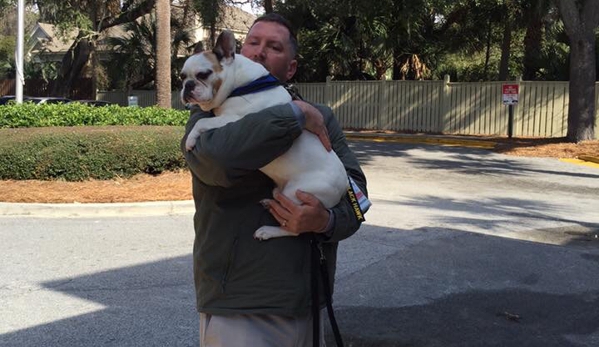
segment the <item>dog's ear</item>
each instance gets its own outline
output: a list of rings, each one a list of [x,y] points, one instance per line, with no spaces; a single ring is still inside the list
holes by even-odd
[[[225,29],[219,36],[215,46],[213,52],[217,57],[219,61],[223,61],[223,58],[225,64],[231,63],[234,58],[236,46],[236,41],[234,36],[232,32]]]
[[[196,54],[200,53],[204,51],[204,46],[202,41],[198,41],[195,45],[194,47],[193,54]]]

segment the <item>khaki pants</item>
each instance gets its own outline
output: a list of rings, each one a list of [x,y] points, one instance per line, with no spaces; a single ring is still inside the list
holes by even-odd
[[[273,315],[253,314],[242,314],[226,316],[219,316],[200,313],[200,347],[312,347],[312,319],[311,315],[304,318],[297,318]],[[320,346],[325,347],[323,325],[325,315],[321,311],[321,327]]]

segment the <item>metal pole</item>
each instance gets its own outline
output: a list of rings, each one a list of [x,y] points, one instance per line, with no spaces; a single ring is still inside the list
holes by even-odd
[[[513,106],[511,103],[508,107],[509,116],[508,117],[508,138],[512,138],[513,132],[513,125],[514,117]]]
[[[23,71],[24,47],[24,0],[18,0],[17,29],[17,46],[15,54],[16,61],[16,65],[15,98],[16,103],[23,103],[23,97],[24,73]]]

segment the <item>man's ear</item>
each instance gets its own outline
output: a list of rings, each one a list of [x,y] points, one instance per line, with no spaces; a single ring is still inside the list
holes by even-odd
[[[285,82],[291,79],[295,74],[297,70],[297,60],[294,59],[289,63],[288,68],[286,74],[286,81],[282,81]]]
[[[234,58],[236,46],[236,41],[232,32],[225,29],[219,36],[215,46],[213,52],[222,63],[227,64],[232,62]]]

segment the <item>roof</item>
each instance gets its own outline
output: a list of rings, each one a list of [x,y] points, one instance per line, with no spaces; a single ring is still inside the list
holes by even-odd
[[[247,33],[256,18],[256,16],[241,9],[236,7],[228,6],[224,9],[223,14],[219,19],[218,26],[224,29],[228,29],[234,31],[238,31]]]
[[[78,29],[75,29],[68,32],[65,39],[61,39],[58,37],[58,33],[54,25],[46,23],[38,23],[32,35],[37,41],[34,46],[33,50],[41,49],[42,47],[47,51],[53,53],[67,51],[78,34]]]
[[[57,29],[55,25],[46,23],[37,23],[31,36],[36,41],[32,47],[31,51],[35,52],[43,50],[45,54],[65,54],[68,50],[79,33],[79,29],[73,29],[67,32],[64,38],[60,37]],[[223,14],[219,19],[217,26],[220,29],[229,29],[239,34],[248,32],[252,24],[256,18],[256,16],[237,7],[227,6],[224,10]],[[99,52],[108,48],[102,46],[104,39],[108,37],[125,37],[127,32],[123,29],[124,25],[107,28],[109,29],[101,32],[98,47]]]
[[[55,25],[47,23],[38,23],[31,36],[37,41],[32,48],[33,51],[41,50],[42,48],[49,53],[64,53],[68,50],[79,33],[79,29],[72,29],[66,32],[64,37],[59,36],[58,30]],[[125,32],[122,26],[114,26],[100,33],[99,49],[102,50],[103,42],[107,37],[121,37],[125,35]]]

